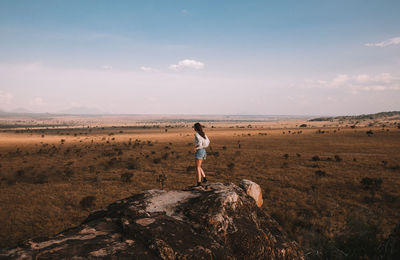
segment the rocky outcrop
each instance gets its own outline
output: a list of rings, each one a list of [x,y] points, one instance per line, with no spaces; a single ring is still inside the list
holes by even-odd
[[[255,200],[246,193],[246,187],[255,186],[251,181],[245,181],[249,186],[242,185],[243,189],[231,183],[213,183],[200,187],[193,187],[180,191],[150,190],[110,204],[107,208],[92,212],[86,220],[79,226],[66,230],[51,238],[28,240],[15,249],[3,250],[0,254],[1,259],[93,259],[97,258],[124,259],[303,259],[303,254],[297,243],[288,240],[278,223],[258,208]],[[258,199],[259,194],[247,191]]]
[[[261,187],[257,184],[249,180],[244,179],[239,183],[239,187],[240,187],[250,196],[255,200],[258,207],[261,207],[263,203],[262,192]]]

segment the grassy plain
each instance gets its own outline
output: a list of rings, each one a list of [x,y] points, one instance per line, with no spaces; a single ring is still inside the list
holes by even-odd
[[[363,240],[362,233],[371,229],[378,240],[387,235],[400,220],[400,130],[395,122],[383,122],[368,126],[368,120],[351,129],[352,122],[312,122],[291,120],[276,122],[221,122],[203,123],[211,142],[204,168],[210,182],[231,182],[236,183],[245,178],[257,182],[263,189],[264,204],[262,208],[279,222],[290,236],[301,244],[306,252],[315,252],[335,241],[346,241],[352,234]],[[114,201],[148,189],[160,188],[159,177],[163,173],[167,178],[163,189],[179,189],[195,184],[193,144],[193,131],[189,124],[165,124],[156,128],[146,127],[107,127],[53,128],[36,130],[8,129],[0,132],[0,248],[16,246],[19,241],[38,236],[51,236],[84,220],[91,210],[103,207]],[[370,186],[360,183],[365,178],[382,179],[381,185]],[[134,174],[130,182],[124,176],[130,173]],[[347,245],[333,244],[343,251]],[[89,196],[95,197],[85,203],[81,200]],[[304,123],[308,127],[298,127]]]

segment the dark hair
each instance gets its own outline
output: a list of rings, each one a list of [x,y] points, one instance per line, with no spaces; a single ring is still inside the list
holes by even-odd
[[[194,128],[197,133],[204,138],[206,138],[205,135],[205,134],[200,123],[195,123],[194,126]]]

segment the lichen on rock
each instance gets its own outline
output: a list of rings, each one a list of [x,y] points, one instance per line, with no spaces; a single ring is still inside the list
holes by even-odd
[[[231,183],[211,183],[202,187],[190,187],[181,191],[150,190],[115,202],[103,209],[92,212],[81,225],[64,231],[54,237],[46,239],[30,239],[21,244],[18,248],[0,250],[0,259],[96,259],[100,258],[131,259],[304,259],[302,251],[296,242],[289,240],[282,229],[276,221],[259,209],[260,197],[262,202],[261,188],[254,182],[243,180],[239,187]]]

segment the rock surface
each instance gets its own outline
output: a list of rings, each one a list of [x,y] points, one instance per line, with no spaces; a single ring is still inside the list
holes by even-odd
[[[81,225],[64,231],[51,238],[42,238],[27,240],[18,247],[0,252],[0,259],[93,259],[97,258],[118,259],[304,259],[303,254],[297,243],[289,240],[277,222],[258,208],[253,198],[246,194],[245,190],[231,183],[213,183],[200,187],[193,187],[180,191],[150,190],[110,204],[107,208],[92,212]]]
[[[261,207],[263,203],[262,192],[261,188],[258,184],[246,179],[244,179],[239,183],[239,187],[240,187],[245,190],[245,192],[255,200],[258,207]]]

